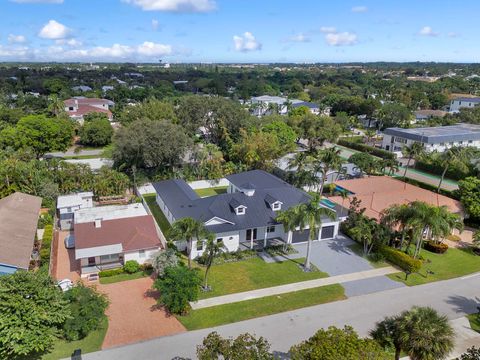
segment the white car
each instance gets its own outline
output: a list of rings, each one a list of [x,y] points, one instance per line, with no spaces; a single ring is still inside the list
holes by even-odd
[[[67,249],[71,249],[75,247],[75,240],[74,235],[69,235],[65,237],[64,242],[65,246]]]
[[[70,290],[73,286],[74,285],[72,281],[69,279],[64,279],[60,281],[57,284],[61,289],[64,292]]]

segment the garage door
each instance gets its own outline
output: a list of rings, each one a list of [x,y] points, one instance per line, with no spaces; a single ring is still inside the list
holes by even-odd
[[[292,235],[292,243],[299,243],[308,241],[308,240],[310,232],[307,228],[307,230],[301,231],[294,231]]]
[[[326,226],[322,227],[321,235],[321,239],[330,239],[334,237],[334,232],[335,226]]]

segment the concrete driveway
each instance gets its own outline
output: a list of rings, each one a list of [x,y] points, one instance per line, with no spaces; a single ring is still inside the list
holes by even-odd
[[[347,274],[374,269],[367,260],[356,254],[348,247],[354,244],[354,241],[343,235],[339,234],[337,238],[332,240],[317,241],[312,243],[311,262],[322,271],[326,272],[331,276]],[[385,276],[380,276],[374,278],[349,282],[343,284],[347,297],[368,294],[374,292],[398,288],[406,285],[392,280]],[[307,243],[303,244],[293,244],[294,248],[299,252],[295,257],[306,257]]]

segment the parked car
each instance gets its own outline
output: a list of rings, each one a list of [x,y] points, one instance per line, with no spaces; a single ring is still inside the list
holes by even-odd
[[[67,249],[71,249],[75,247],[75,240],[74,235],[67,235],[69,236],[65,237],[64,244],[65,242],[65,246]]]
[[[60,281],[56,284],[60,287],[63,292],[70,290],[73,286],[73,282],[69,279],[64,279]]]

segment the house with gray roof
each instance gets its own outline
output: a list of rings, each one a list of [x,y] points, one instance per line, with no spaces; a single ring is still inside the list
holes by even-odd
[[[227,176],[229,185],[226,193],[202,198],[183,180],[175,179],[158,182],[153,184],[156,192],[156,202],[170,223],[183,218],[190,217],[202,222],[209,231],[215,233],[218,242],[222,242],[228,251],[250,248],[262,248],[272,243],[282,242],[293,243],[307,242],[309,234],[309,230],[295,231],[289,240],[282,225],[275,221],[279,211],[285,210],[296,205],[309,202],[312,198],[305,192],[300,190],[269,173],[259,170],[254,170]],[[330,239],[337,236],[339,221],[325,217],[318,236],[319,240]],[[205,240],[194,240],[190,257],[195,258],[203,253],[205,246]]]
[[[449,110],[450,113],[457,113],[459,112],[461,108],[473,108],[479,105],[480,103],[480,97],[461,97],[453,99],[452,99],[450,103]]]
[[[434,151],[443,152],[447,149],[453,147],[473,147],[480,148],[480,125],[462,123],[457,125],[435,127],[413,128],[406,129],[402,128],[388,128],[384,131],[384,135],[382,143],[382,148],[388,151],[395,152],[401,152],[404,146],[410,147],[413,143],[418,142],[423,144],[425,151],[430,152]]]

